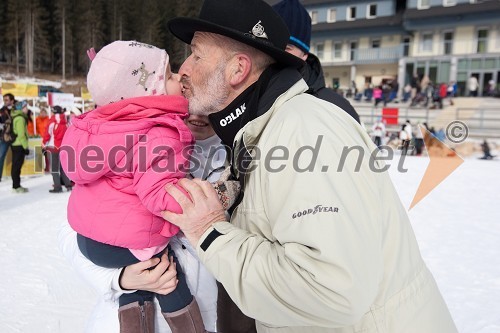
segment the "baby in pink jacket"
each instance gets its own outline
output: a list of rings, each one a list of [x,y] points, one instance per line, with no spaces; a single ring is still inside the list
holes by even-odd
[[[61,150],[61,163],[68,177],[76,183],[68,203],[68,219],[71,226],[78,234],[78,244],[81,251],[87,258],[97,265],[110,268],[124,267],[156,256],[161,257],[165,250],[176,261],[175,255],[168,246],[169,239],[180,230],[161,217],[161,211],[166,210],[181,213],[180,205],[164,190],[166,184],[174,184],[188,173],[191,148],[194,139],[184,120],[188,114],[188,102],[182,95],[178,75],[171,72],[168,53],[153,46],[133,41],[116,41],[104,47],[97,54],[92,50],[88,51],[92,62],[87,78],[88,88],[98,108],[75,118],[72,125],[66,132]],[[141,291],[122,295],[120,299],[119,317],[121,332],[135,332],[134,327],[148,328],[148,332],[154,332],[153,296],[157,297],[164,316],[173,332],[205,332],[197,303],[190,292],[180,265],[176,265],[178,284],[174,291],[167,295],[155,295],[151,292]]]

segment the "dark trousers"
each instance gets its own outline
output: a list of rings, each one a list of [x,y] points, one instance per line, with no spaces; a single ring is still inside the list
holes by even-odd
[[[403,140],[402,143],[402,153],[400,154],[404,155],[407,155],[409,148],[411,140]]]
[[[380,136],[375,136],[374,141],[375,145],[378,147],[380,147],[382,143],[382,140]]]
[[[420,138],[416,138],[415,141],[415,147],[416,153],[417,155],[421,155],[423,150],[424,144],[424,140]]]
[[[47,151],[47,155],[50,163],[50,172],[53,178],[54,188],[56,189],[62,187],[62,183],[67,187],[71,187],[71,182],[61,167],[59,155],[59,152],[53,151]]]
[[[228,294],[222,284],[217,282],[218,289],[217,310],[217,331],[223,333],[256,333],[255,320],[243,314],[241,310],[237,307]]]
[[[153,301],[154,296],[158,299],[162,312],[167,313],[174,312],[184,308],[192,302],[193,298],[187,285],[186,278],[174,254],[169,245],[167,248],[169,257],[173,257],[176,266],[178,283],[176,289],[167,295],[161,295],[146,291],[139,290],[136,292],[128,294],[123,294],[119,299],[119,305],[122,306],[138,301],[141,306],[146,301]],[[102,267],[111,268],[118,268],[127,266],[140,262],[128,249],[98,242],[78,234],[77,238],[79,247],[82,254],[95,264]],[[161,252],[154,257],[160,257],[163,253]]]
[[[24,163],[25,157],[25,149],[21,146],[11,146],[12,154],[12,162],[11,175],[13,183],[13,188],[16,189],[20,187],[21,187],[20,180],[21,169]]]
[[[0,139],[0,181],[3,173],[4,163],[10,144],[5,142],[4,141]]]

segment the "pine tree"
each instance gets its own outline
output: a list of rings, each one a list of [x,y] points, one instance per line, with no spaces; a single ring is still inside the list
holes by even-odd
[[[8,0],[7,5],[6,14],[5,37],[6,46],[8,50],[15,54],[16,70],[16,74],[19,75],[20,59],[20,55],[21,37],[23,33],[23,27],[21,23],[21,14],[22,2],[18,0]]]
[[[162,41],[162,28],[161,30],[162,15],[159,9],[158,0],[143,0],[143,2],[139,9],[141,12],[138,18],[139,27],[140,27],[139,31],[138,40],[145,43],[157,46],[158,47],[162,47],[161,43]]]
[[[71,76],[87,72],[90,62],[85,51],[93,46],[97,51],[104,45],[116,40],[136,40],[166,49],[169,54],[172,67],[175,71],[187,56],[190,49],[167,30],[167,21],[178,16],[196,16],[203,0],[186,1],[182,0],[17,0],[2,0],[0,4],[0,60],[16,65],[16,72],[19,73],[20,66],[25,65],[27,74],[32,75],[35,69],[60,73],[64,81],[67,74]]]
[[[201,0],[186,1],[180,0],[172,0],[172,8],[174,9],[170,18],[181,16],[188,17],[193,17],[197,16],[200,10],[203,1]],[[168,36],[169,42],[172,46],[171,57],[171,65],[174,70],[178,70],[182,63],[189,54],[189,46],[175,37],[168,31]]]
[[[34,72],[35,62],[35,53],[37,54],[38,64],[42,64],[50,54],[49,51],[47,39],[47,35],[45,32],[45,26],[44,17],[46,13],[39,0],[18,0],[20,17],[21,22],[20,27],[24,34],[24,46],[25,66],[26,74],[31,76]]]
[[[73,21],[74,23],[73,27],[74,41],[73,51],[75,52],[74,59],[77,71],[87,73],[90,63],[86,53],[87,50],[93,47],[98,50],[104,45],[106,37],[105,35],[104,2],[103,0],[93,0],[92,3],[87,0],[76,1]]]
[[[55,9],[53,19],[53,26],[54,28],[52,32],[53,36],[53,46],[54,44],[53,61],[54,65],[60,68],[63,82],[66,78],[67,60],[71,58],[67,56],[71,54],[71,35],[71,21],[68,19],[71,14],[72,2],[68,0],[55,0]],[[52,69],[54,72],[55,68]]]

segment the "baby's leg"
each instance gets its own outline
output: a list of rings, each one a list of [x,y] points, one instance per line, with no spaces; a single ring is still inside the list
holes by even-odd
[[[154,332],[154,319],[155,315],[153,299],[154,295],[152,292],[139,290],[132,293],[124,293],[119,298],[119,308],[118,313],[121,333],[131,333]],[[111,268],[116,268],[125,267],[140,262],[128,249],[101,243],[78,234],[77,239],[80,250],[82,254],[95,264],[102,267]]]
[[[206,332],[198,305],[191,293],[187,284],[185,276],[172,249],[168,245],[168,256],[173,258],[176,265],[178,283],[175,290],[166,295],[157,295],[163,315],[170,327],[173,333],[202,333]]]

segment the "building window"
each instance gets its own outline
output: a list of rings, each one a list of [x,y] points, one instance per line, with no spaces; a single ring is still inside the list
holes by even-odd
[[[496,40],[496,44],[497,48],[500,48],[500,25],[497,29],[497,31],[496,36],[497,36]],[[499,78],[500,80],[500,75]]]
[[[351,41],[350,44],[350,60],[352,61],[356,59],[357,57],[357,42],[355,41]]]
[[[375,18],[377,15],[377,5],[375,4],[369,4],[367,7],[367,18]]]
[[[316,55],[319,59],[323,59],[324,55],[324,44],[322,43],[316,44],[316,48],[315,46],[316,51]]]
[[[430,8],[430,0],[418,0],[417,8],[420,9],[425,9]]]
[[[452,6],[456,5],[456,0],[443,0],[443,6]]]
[[[318,13],[317,11],[312,11],[308,14],[310,14],[311,20],[311,24],[316,24],[318,23],[317,19]]]
[[[403,55],[405,56],[409,56],[410,52],[410,46],[411,38],[409,37],[404,37],[403,40]]]
[[[453,32],[445,32],[443,36],[443,41],[444,43],[443,48],[443,52],[445,55],[449,55],[452,54],[453,46]]]
[[[342,43],[340,42],[335,42],[334,45],[334,58],[338,59],[342,57]]]
[[[352,6],[347,8],[347,20],[350,21],[355,20],[356,18],[356,7],[354,6]]]
[[[433,46],[433,34],[431,33],[423,33],[421,36],[421,51],[428,52],[432,52]]]
[[[371,48],[380,48],[381,42],[382,41],[378,38],[374,39],[372,39],[371,42]]]
[[[488,30],[484,29],[480,29],[477,33],[477,53],[486,53],[487,51],[488,34]]]
[[[328,12],[327,18],[327,22],[331,23],[332,22],[336,22],[336,9],[329,9]]]

